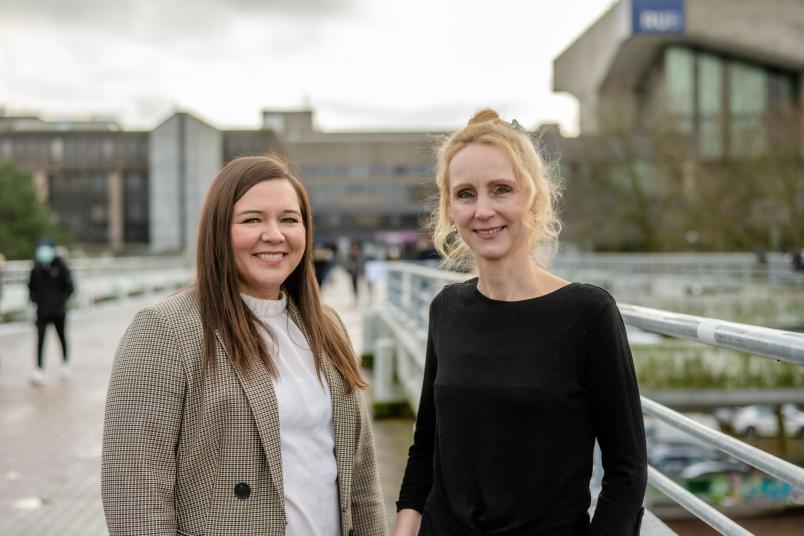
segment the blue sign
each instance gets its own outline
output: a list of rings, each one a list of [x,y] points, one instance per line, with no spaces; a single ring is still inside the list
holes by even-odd
[[[684,0],[632,0],[633,19],[632,26],[634,34],[679,34],[684,32],[685,26]]]

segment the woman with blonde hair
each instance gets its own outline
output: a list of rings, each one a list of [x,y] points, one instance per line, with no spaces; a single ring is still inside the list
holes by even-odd
[[[439,151],[436,178],[440,201],[434,216],[435,245],[449,266],[474,269],[479,276],[444,288],[431,303],[423,385],[414,436],[399,497],[395,535],[613,535],[638,535],[646,480],[646,448],[637,383],[624,327],[614,299],[599,287],[566,281],[547,271],[547,251],[554,246],[560,228],[555,209],[558,193],[527,133],[516,123],[503,122],[493,110],[483,110],[444,142]],[[589,522],[590,482],[595,439],[601,447],[604,476],[593,517]]]
[[[311,536],[371,536],[385,533],[385,520],[370,423],[361,390],[367,386],[337,313],[321,303],[312,265],[313,227],[309,196],[284,162],[274,157],[241,157],[226,165],[212,183],[201,214],[197,253],[197,281],[190,287],[138,313],[122,339],[114,362],[106,406],[102,469],[102,497],[110,534],[219,534]]]

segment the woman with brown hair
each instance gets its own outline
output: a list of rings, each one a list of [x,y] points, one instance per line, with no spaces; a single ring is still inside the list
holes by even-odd
[[[384,535],[386,528],[369,418],[361,390],[366,387],[345,330],[335,312],[321,303],[312,265],[312,218],[308,194],[282,161],[272,157],[241,157],[227,164],[212,183],[200,219],[197,258],[197,281],[190,287],[138,313],[122,339],[114,363],[107,399],[103,445],[102,496],[110,534],[285,534],[289,536]]]

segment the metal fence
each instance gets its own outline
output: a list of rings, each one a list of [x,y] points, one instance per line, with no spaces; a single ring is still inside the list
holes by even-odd
[[[375,403],[406,400],[416,412],[423,374],[427,324],[430,301],[446,283],[465,281],[469,276],[406,263],[388,263],[386,301],[382,307],[376,307],[366,313],[364,327],[364,348],[374,350],[374,371],[373,386]],[[804,335],[796,333],[621,304],[621,313],[626,324],[657,333],[693,340],[705,344],[732,349],[804,366]],[[671,409],[642,397],[643,413],[676,428],[713,447],[799,489],[804,490],[804,469],[758,449],[725,434],[707,427]],[[652,486],[722,534],[743,535],[751,533],[653,467],[649,467],[649,481]]]
[[[69,265],[76,291],[70,301],[70,307],[85,307],[98,302],[147,293],[175,289],[188,284],[194,277],[194,267],[183,257],[127,257],[123,258],[106,257],[102,258],[82,258],[69,260]],[[0,317],[21,319],[31,317],[33,313],[33,308],[29,301],[27,284],[32,266],[32,261],[12,261],[6,263],[1,273],[3,290],[0,300]]]

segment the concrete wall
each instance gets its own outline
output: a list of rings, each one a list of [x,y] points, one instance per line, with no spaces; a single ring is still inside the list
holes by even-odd
[[[186,113],[176,113],[152,131],[149,138],[150,164],[150,186],[149,190],[150,212],[150,239],[151,249],[153,253],[184,252],[190,255],[194,254],[196,243],[198,218],[209,185],[222,166],[223,152],[223,134],[216,129]]]
[[[632,35],[631,20],[631,0],[621,0],[606,13],[554,60],[554,90],[570,92],[579,102],[580,131],[584,134],[595,134],[608,122],[636,122],[639,111],[635,92],[664,46],[675,43],[721,51],[752,62],[778,66],[804,74],[804,1],[796,0],[684,0],[686,23],[684,34]]]
[[[182,121],[180,116],[173,115],[153,130],[149,136],[149,227],[151,250],[156,253],[179,251],[182,246],[181,215],[182,211],[181,206],[180,161],[181,147],[179,136]]]
[[[620,2],[607,12],[555,59],[553,65],[554,75],[553,90],[560,92],[569,92],[578,99],[580,107],[579,114],[580,130],[586,134],[595,134],[599,128],[598,106],[599,90],[623,40],[630,34],[629,2]]]
[[[223,165],[223,134],[218,130],[190,116],[185,116],[186,121],[185,182],[186,207],[184,217],[185,253],[193,258],[196,249],[197,239],[197,231],[200,214],[209,187]]]
[[[688,38],[715,45],[722,45],[728,50],[757,60],[778,63],[789,68],[804,69],[804,2],[800,0],[766,0],[761,2],[754,0],[685,0],[686,19],[686,34]]]

